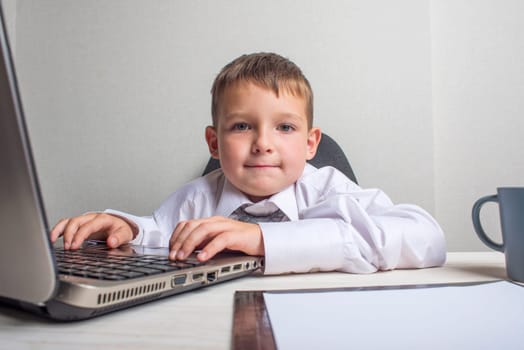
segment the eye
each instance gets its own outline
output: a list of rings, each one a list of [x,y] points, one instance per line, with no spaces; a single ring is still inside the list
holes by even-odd
[[[283,124],[279,126],[278,125],[278,130],[285,132],[290,132],[295,130],[295,129],[292,125],[288,124]]]
[[[237,131],[245,131],[250,129],[249,125],[247,123],[239,122],[241,123],[236,123],[232,126],[232,130]]]

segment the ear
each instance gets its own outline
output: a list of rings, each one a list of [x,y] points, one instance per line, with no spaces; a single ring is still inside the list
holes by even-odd
[[[321,132],[320,128],[311,128],[308,133],[307,145],[306,160],[311,160],[316,154],[318,146],[322,136],[322,132]]]
[[[211,157],[215,159],[219,159],[218,144],[218,139],[216,129],[212,126],[207,126],[205,130],[205,136],[206,140]]]

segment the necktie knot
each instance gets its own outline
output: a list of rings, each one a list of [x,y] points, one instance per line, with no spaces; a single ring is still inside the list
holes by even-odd
[[[289,221],[289,219],[284,212],[277,208],[277,210],[269,214],[257,215],[250,213],[245,210],[250,204],[243,204],[232,213],[229,217],[232,219],[244,222],[254,223],[265,222],[278,222]]]

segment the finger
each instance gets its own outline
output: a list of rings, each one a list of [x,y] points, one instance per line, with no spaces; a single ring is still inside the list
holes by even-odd
[[[64,245],[64,249],[70,249],[73,241],[78,232],[79,227],[86,222],[91,220],[92,215],[85,215],[69,219],[63,231]]]
[[[127,243],[133,239],[133,234],[132,229],[131,231],[129,227],[124,226],[120,226],[113,231],[109,231],[106,244],[111,248],[116,248],[123,244]]]
[[[170,258],[174,260],[178,259],[183,260],[192,252],[192,248],[183,248],[187,239],[192,236],[204,220],[189,220],[191,221],[180,222],[176,229],[170,241]]]
[[[250,255],[265,255],[265,250],[261,231],[259,225],[255,224],[231,221],[224,223],[223,232],[215,236],[201,251],[196,257],[201,261],[205,261],[210,259],[218,253],[226,249],[240,251]]]
[[[127,227],[127,232],[124,221],[116,217],[105,214],[95,214],[91,220],[85,222],[80,225],[74,238],[71,245],[73,249],[79,248],[84,241],[89,238],[102,239],[106,239],[111,234],[118,232],[113,238],[112,243],[114,248],[130,240],[132,236],[131,228]]]
[[[188,222],[186,221],[181,221],[176,225],[175,229],[170,237],[169,246],[172,247],[178,239],[181,233]]]
[[[218,253],[222,251],[227,248],[228,248],[230,239],[229,234],[225,233],[221,235],[218,235],[207,244],[201,251],[197,256],[197,259],[202,262],[207,261],[212,258]]]
[[[170,251],[169,258],[172,260],[176,260],[177,256],[177,253],[180,248],[181,244],[181,241],[180,236],[183,231],[188,223],[187,221],[182,221],[177,224],[177,225],[170,238],[169,245]]]
[[[204,248],[211,240],[211,238],[207,238],[203,240],[195,247],[195,250],[200,250]]]
[[[177,256],[181,256],[183,258],[192,253],[196,248],[196,247],[201,246],[203,242],[212,240],[216,236],[224,232],[227,227],[226,220],[225,222],[222,218],[218,218],[210,218],[200,222],[198,226],[196,226],[183,242],[179,252]]]
[[[60,237],[62,235],[64,230],[66,226],[69,221],[69,218],[64,218],[66,219],[61,219],[53,228],[50,233],[50,238],[52,243],[55,243],[59,236]]]

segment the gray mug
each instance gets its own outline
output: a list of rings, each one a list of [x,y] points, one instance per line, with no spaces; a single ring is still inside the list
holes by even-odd
[[[505,187],[497,189],[497,194],[483,197],[477,200],[473,206],[472,213],[473,226],[480,240],[489,247],[497,251],[503,252],[505,255],[507,276],[511,279],[520,282],[524,282],[524,187]],[[496,243],[488,236],[482,227],[479,217],[481,208],[487,202],[496,202],[499,206],[501,228],[502,230],[502,243]]]

